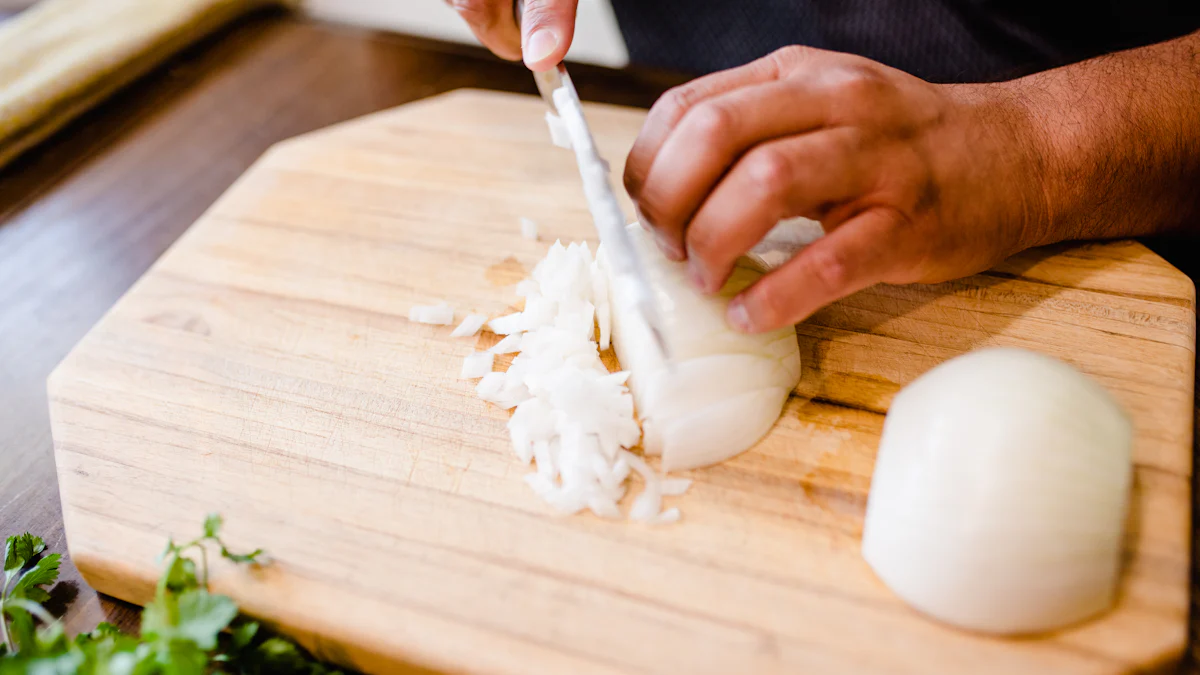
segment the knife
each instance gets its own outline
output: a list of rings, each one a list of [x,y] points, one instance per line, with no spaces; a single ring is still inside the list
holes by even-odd
[[[589,206],[600,241],[605,247],[614,279],[628,279],[627,287],[634,296],[634,304],[644,320],[664,361],[670,365],[670,356],[663,330],[657,299],[631,236],[626,228],[626,219],[611,185],[609,165],[599,154],[582,109],[582,104],[564,63],[560,62],[554,69],[532,72],[541,97],[562,120],[568,131]],[[524,5],[523,0],[514,0],[514,16],[520,28]]]

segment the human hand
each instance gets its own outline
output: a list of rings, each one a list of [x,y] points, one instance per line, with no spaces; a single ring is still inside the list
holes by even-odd
[[[563,60],[572,41],[578,0],[526,0],[519,30],[514,17],[514,0],[446,0],[468,24],[472,31],[482,44],[500,57],[511,60],[523,59],[530,69],[540,71],[547,70]]]
[[[783,218],[802,216],[821,221],[827,234],[742,293],[730,305],[728,319],[735,328],[755,333],[799,322],[826,304],[876,283],[940,282],[982,271],[1022,249],[1064,238],[1048,230],[1049,210],[1042,186],[1037,132],[1020,100],[998,85],[935,85],[861,57],[793,46],[742,67],[706,76],[668,92],[654,105],[626,162],[625,185],[668,258],[688,260],[692,281],[709,293],[722,287],[735,262]]]

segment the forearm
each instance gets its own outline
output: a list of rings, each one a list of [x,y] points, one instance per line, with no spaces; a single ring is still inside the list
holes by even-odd
[[[1200,231],[1200,32],[1176,40],[1105,56],[997,85],[997,93],[1025,111],[1024,120],[1032,139],[1028,144],[1030,172],[1041,184],[1045,210],[1043,226],[1030,233],[1039,245],[1061,240],[1139,236],[1185,229]]]

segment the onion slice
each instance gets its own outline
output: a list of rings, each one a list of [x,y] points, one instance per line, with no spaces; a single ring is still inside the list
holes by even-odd
[[[519,218],[521,234],[524,239],[536,241],[539,235],[539,231],[537,223],[531,219],[526,217]]]
[[[477,352],[467,356],[464,360],[460,376],[461,379],[468,379],[481,378],[492,372],[494,361],[494,354],[490,352]]]
[[[459,325],[451,332],[450,337],[470,337],[475,336],[487,321],[487,315],[483,314],[472,313],[467,315]]]
[[[444,302],[434,305],[416,305],[411,308],[409,314],[409,320],[418,323],[438,325],[450,325],[453,321],[453,316],[454,310],[448,303]]]

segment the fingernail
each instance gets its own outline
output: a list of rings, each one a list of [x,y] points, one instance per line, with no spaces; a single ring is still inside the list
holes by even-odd
[[[558,37],[552,29],[546,28],[541,28],[530,34],[525,47],[525,60],[527,64],[537,63],[547,58],[559,45]]]
[[[706,275],[697,259],[694,256],[689,259],[687,272],[689,280],[693,287],[704,293],[707,289]]]
[[[740,332],[746,333],[750,332],[752,328],[748,311],[741,297],[737,297],[732,300],[727,309],[727,320],[734,328]]]

